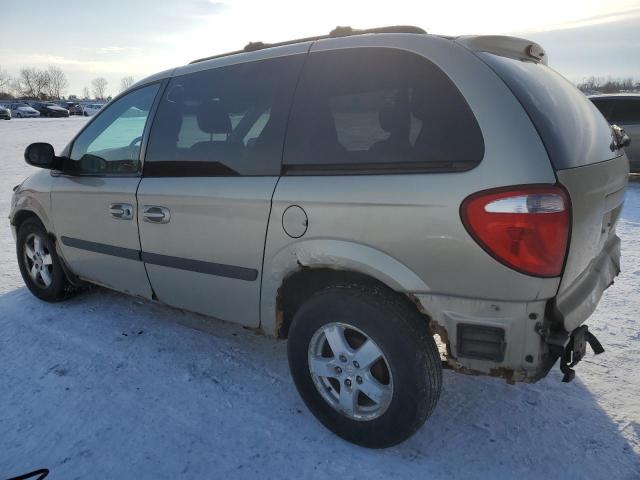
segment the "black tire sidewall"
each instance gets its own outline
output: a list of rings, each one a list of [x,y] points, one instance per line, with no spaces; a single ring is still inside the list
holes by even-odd
[[[337,435],[359,445],[375,448],[389,447],[401,442],[417,431],[431,413],[432,406],[439,395],[441,381],[440,362],[430,349],[436,349],[432,336],[416,334],[414,325],[389,303],[379,298],[346,288],[332,288],[314,295],[296,314],[289,333],[288,348],[289,365],[295,384],[308,407],[318,420]],[[313,335],[321,326],[335,322],[345,323],[360,329],[375,342],[386,357],[393,378],[393,397],[387,410],[378,418],[368,421],[352,420],[332,408],[317,391],[308,367],[308,346]],[[436,382],[430,381],[429,376],[434,374],[438,377]]]
[[[55,246],[40,221],[35,219],[27,219],[18,229],[16,246],[17,258],[21,274],[27,288],[38,298],[42,300],[52,302],[60,300],[64,297],[66,288],[68,284],[67,279],[56,252]],[[32,233],[39,235],[45,244],[52,258],[52,283],[46,288],[39,286],[31,279],[24,260],[24,248],[26,237]]]

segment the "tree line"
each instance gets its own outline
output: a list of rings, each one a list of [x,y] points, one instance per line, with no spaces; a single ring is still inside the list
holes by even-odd
[[[17,76],[12,76],[5,70],[0,67],[0,99],[25,98],[43,100],[58,100],[64,98],[69,86],[67,76],[61,68],[52,65],[45,69],[40,69],[31,67],[20,69]],[[83,99],[93,98],[99,100],[108,100],[107,89],[108,82],[103,76],[92,79],[90,86],[83,87],[82,95]],[[131,75],[121,78],[120,91],[124,91],[134,83],[134,79]]]
[[[584,79],[576,86],[582,91],[595,91],[603,93],[631,92],[640,90],[640,82],[636,82],[633,78],[610,78],[612,77],[605,78],[592,76]]]

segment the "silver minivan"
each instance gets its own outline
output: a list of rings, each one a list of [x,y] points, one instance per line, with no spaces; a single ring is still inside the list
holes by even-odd
[[[196,61],[142,80],[104,107],[57,157],[50,144],[32,143],[24,153],[28,164],[44,168],[15,188],[9,217],[16,237],[18,262],[26,285],[40,300],[59,301],[87,282],[250,327],[287,340],[289,364],[295,385],[310,410],[326,427],[351,442],[370,447],[388,447],[409,438],[431,414],[440,396],[443,369],[501,377],[510,382],[536,382],[557,362],[568,382],[589,344],[596,354],[604,349],[584,324],[619,271],[620,241],[615,232],[630,168],[622,147],[629,141],[620,129],[611,128],[593,104],[548,65],[545,50],[531,41],[509,37],[440,37],[409,26],[362,31],[340,28],[328,35],[271,45],[251,43],[242,51]]]

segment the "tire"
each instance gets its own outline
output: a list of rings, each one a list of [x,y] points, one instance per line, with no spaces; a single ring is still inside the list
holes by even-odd
[[[431,414],[439,398],[442,382],[442,365],[435,342],[424,319],[406,299],[382,287],[362,284],[335,285],[315,294],[296,312],[289,331],[288,348],[288,359],[292,377],[300,395],[311,412],[324,426],[347,441],[369,448],[385,448],[398,444],[413,435],[424,423]],[[356,359],[365,359],[364,350],[375,352],[368,357],[378,359],[369,367],[359,364]],[[342,340],[347,341],[342,358],[331,343],[340,344],[337,333],[343,331]],[[311,372],[328,371],[326,378]],[[362,395],[364,390],[371,391],[373,396]],[[343,410],[343,392],[347,408]],[[362,347],[369,341],[373,342],[366,348]]]
[[[42,300],[49,302],[54,302],[62,300],[71,292],[71,288],[56,252],[54,245],[41,222],[35,218],[31,218],[24,221],[18,230],[17,239],[17,258],[22,277],[27,287],[33,295]],[[38,254],[37,258],[34,254]]]

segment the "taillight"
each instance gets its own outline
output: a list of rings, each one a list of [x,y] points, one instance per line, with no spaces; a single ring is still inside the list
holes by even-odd
[[[461,217],[466,228],[479,245],[500,262],[516,270],[529,275],[545,277],[555,277],[561,274],[568,244],[570,217],[570,202],[564,190],[558,186],[548,185],[509,187],[483,191],[472,195],[463,201],[461,208]]]

